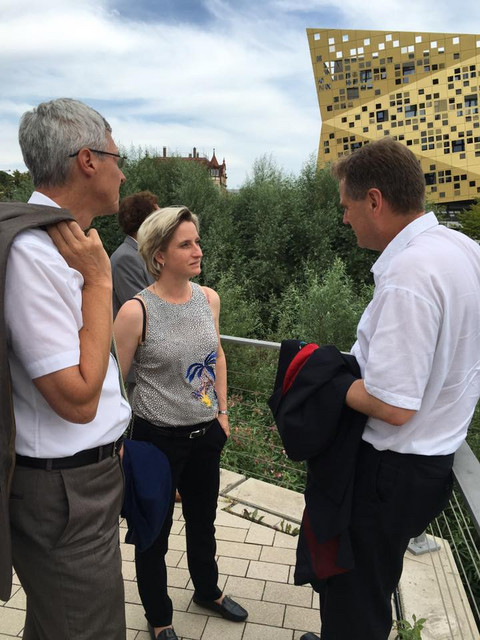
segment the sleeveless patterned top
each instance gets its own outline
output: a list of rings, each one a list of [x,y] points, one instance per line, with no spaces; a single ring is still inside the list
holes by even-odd
[[[147,327],[145,341],[137,347],[133,362],[136,384],[133,394],[132,406],[135,414],[155,425],[165,427],[186,426],[214,420],[218,406],[214,385],[218,338],[212,314],[206,296],[199,285],[192,283],[192,296],[185,304],[170,304],[145,288],[140,294],[147,309]]]

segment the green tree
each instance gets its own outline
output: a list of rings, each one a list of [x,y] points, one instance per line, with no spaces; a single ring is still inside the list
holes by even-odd
[[[469,208],[458,214],[458,220],[461,225],[461,231],[474,240],[480,241],[480,202],[477,202]]]
[[[280,301],[278,315],[277,339],[293,338],[325,344],[334,344],[340,349],[349,350],[355,340],[357,323],[372,294],[372,287],[364,286],[360,290],[347,273],[343,261],[336,257],[333,264],[321,277],[311,264],[305,267],[304,283],[300,285],[291,284],[286,290]]]
[[[29,172],[21,172],[17,169],[11,172],[0,171],[0,201],[14,201],[27,202],[34,189],[33,183],[30,176]]]

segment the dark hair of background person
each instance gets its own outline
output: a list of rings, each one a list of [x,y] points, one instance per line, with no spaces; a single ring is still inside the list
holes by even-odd
[[[119,208],[118,219],[119,224],[125,234],[130,235],[137,232],[140,226],[149,215],[158,208],[158,203],[157,196],[149,191],[142,191],[125,197],[121,200]]]
[[[424,210],[425,190],[425,178],[419,162],[415,155],[404,145],[390,137],[386,137],[380,140],[368,143],[348,156],[342,158],[332,166],[333,175],[339,180],[343,179],[347,196],[354,200],[360,200],[365,198],[369,189],[374,188],[379,190],[394,212],[400,214],[418,213]]]

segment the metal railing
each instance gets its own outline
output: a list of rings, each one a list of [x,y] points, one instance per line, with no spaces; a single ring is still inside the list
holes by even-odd
[[[222,343],[228,352],[229,394],[231,399],[232,427],[231,443],[226,447],[224,466],[258,479],[299,491],[303,490],[306,473],[304,464],[291,462],[285,454],[266,401],[272,391],[280,343],[222,335]],[[452,552],[449,562],[455,562],[476,621],[480,624],[480,462],[466,441],[456,453],[454,467],[456,487],[448,508],[430,526],[426,538],[417,542],[417,547],[423,545],[431,557],[440,591],[452,588],[446,574],[451,575],[454,568],[446,566],[434,558],[434,552],[446,539]],[[445,614],[452,630],[450,638],[465,637],[454,633],[453,629],[458,629],[458,624],[450,623],[451,607],[445,606]],[[466,617],[465,611],[456,611],[454,615]],[[451,602],[448,594],[442,593],[442,598]],[[456,589],[460,591],[461,585],[457,585]]]

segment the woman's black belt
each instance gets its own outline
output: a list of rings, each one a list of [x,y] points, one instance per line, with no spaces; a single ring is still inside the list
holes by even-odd
[[[71,456],[59,458],[35,458],[16,454],[16,465],[39,469],[51,470],[68,469],[75,468],[97,463],[109,457],[114,457],[120,449],[123,442],[123,438],[118,441],[86,450],[81,451]]]
[[[193,425],[185,426],[163,427],[157,426],[142,418],[135,415],[134,418],[134,425],[141,425],[150,429],[155,433],[168,437],[173,438],[185,437],[191,439],[203,436],[217,419],[214,419],[208,422],[204,422]]]

